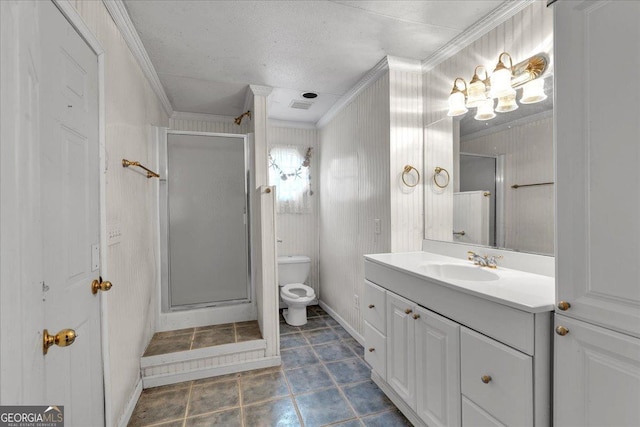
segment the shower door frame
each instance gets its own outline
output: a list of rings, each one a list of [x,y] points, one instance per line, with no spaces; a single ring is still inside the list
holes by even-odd
[[[159,223],[160,229],[161,267],[161,313],[174,313],[197,309],[221,307],[243,304],[253,304],[254,299],[251,272],[252,267],[250,237],[251,206],[249,197],[250,169],[250,155],[247,134],[236,134],[209,132],[189,131],[166,129],[159,148],[159,167],[161,174],[159,193],[160,213]],[[169,187],[168,140],[170,135],[179,135],[212,137],[235,138],[242,140],[244,157],[244,171],[245,215],[245,248],[247,259],[247,269],[246,273],[247,283],[247,298],[217,302],[197,303],[175,307],[171,307],[170,260],[170,243],[169,224],[170,220],[169,203]]]

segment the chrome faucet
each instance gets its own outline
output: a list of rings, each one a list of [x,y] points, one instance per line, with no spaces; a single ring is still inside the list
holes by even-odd
[[[483,267],[493,268],[497,268],[497,259],[501,259],[503,257],[501,256],[492,255],[488,256],[482,256],[472,251],[468,251],[468,260],[472,261],[476,265]]]

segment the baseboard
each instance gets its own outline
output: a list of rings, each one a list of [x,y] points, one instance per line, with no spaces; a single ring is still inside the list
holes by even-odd
[[[386,395],[415,427],[427,427],[427,426],[396,392],[374,371],[372,371],[371,379]]]
[[[143,382],[141,378],[139,378],[126,406],[125,411],[120,418],[118,425],[120,427],[127,427],[128,424],[143,390]]]
[[[248,361],[244,361],[211,367],[196,369],[184,372],[172,373],[164,374],[155,376],[145,377],[143,381],[143,388],[148,388],[188,381],[246,371],[281,365],[281,356],[272,356]]]
[[[319,303],[320,307],[322,308],[343,327],[359,344],[364,346],[364,337],[361,335],[349,324],[340,316],[329,306],[324,302],[320,300]]]

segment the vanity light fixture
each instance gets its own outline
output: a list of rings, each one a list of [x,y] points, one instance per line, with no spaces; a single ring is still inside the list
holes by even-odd
[[[447,115],[452,117],[459,116],[465,114],[468,110],[465,104],[465,100],[467,93],[467,85],[465,80],[459,77],[454,80],[453,87],[448,101],[449,103],[449,110]],[[465,89],[461,90],[458,85],[458,81],[460,81],[464,84],[464,88]]]
[[[489,98],[484,100],[482,104],[478,105],[476,115],[473,117],[477,120],[482,121],[490,120],[496,117],[494,110],[494,98]]]
[[[487,70],[483,65],[479,65],[474,69],[474,74],[468,86],[468,94],[466,106],[469,108],[478,107],[485,104],[488,97],[488,87],[490,87],[490,83]],[[484,72],[484,79],[480,79],[478,73],[478,69],[482,69]]]
[[[522,86],[523,92],[519,102],[523,104],[530,104],[542,101],[548,97],[544,92],[544,80],[540,78],[547,68],[549,60],[546,54],[540,53],[514,65],[511,55],[503,51],[498,57],[498,61],[493,72],[490,77],[485,66],[479,65],[475,68],[473,77],[468,85],[461,77],[455,79],[449,99],[449,107],[448,116],[459,116],[465,114],[469,108],[477,108],[475,120],[489,120],[497,116],[494,112],[503,113],[513,111],[519,107],[516,101],[516,89]],[[498,98],[498,103],[494,111],[494,98]],[[484,80],[479,76],[484,70]]]
[[[506,97],[510,95],[515,95],[515,90],[511,85],[512,71],[513,65],[511,56],[506,52],[504,52],[499,55],[497,64],[490,78],[491,86],[491,96],[495,98]],[[509,57],[509,67],[507,67],[502,60],[503,56]]]

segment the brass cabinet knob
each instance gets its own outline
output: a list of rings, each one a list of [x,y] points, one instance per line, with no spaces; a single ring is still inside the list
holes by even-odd
[[[98,293],[98,291],[105,291],[105,292],[110,290],[112,286],[112,283],[108,281],[103,281],[101,277],[99,277],[99,280],[93,280],[91,286],[91,290],[94,295]]]
[[[412,313],[412,309],[407,308],[406,310],[405,308],[405,313],[408,314]]]
[[[560,310],[564,311],[568,310],[571,306],[571,304],[565,301],[560,301],[557,305],[557,306]]]
[[[271,189],[267,187],[265,190],[265,193],[271,193]]]
[[[368,351],[370,352],[374,352],[375,350],[375,348],[371,347],[373,348],[369,348]]]
[[[485,384],[487,384],[491,382],[492,381],[492,377],[488,375],[484,375],[481,377],[481,381]]]
[[[372,309],[376,306],[373,304],[369,304],[368,307],[370,309]]]
[[[419,319],[420,317],[420,315],[416,313],[413,315],[414,320],[415,319]]]
[[[555,330],[558,335],[563,336],[567,335],[569,333],[569,329],[563,326],[557,326]]]
[[[76,332],[72,329],[64,329],[60,331],[55,335],[50,335],[47,329],[43,329],[43,355],[47,354],[49,348],[55,344],[60,347],[65,347],[70,345],[74,342],[77,337]]]

